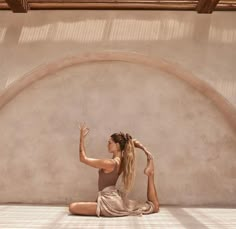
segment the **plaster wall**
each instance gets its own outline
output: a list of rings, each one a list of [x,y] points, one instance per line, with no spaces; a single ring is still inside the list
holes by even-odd
[[[78,158],[79,122],[85,120],[90,130],[86,143],[87,154],[92,157],[100,158],[111,157],[107,150],[107,140],[112,133],[120,131],[129,133],[147,147],[154,155],[156,173],[155,178],[160,204],[177,205],[208,205],[229,206],[236,205],[236,134],[235,130],[236,82],[235,74],[236,54],[236,15],[232,12],[215,12],[211,15],[201,15],[194,12],[166,11],[31,11],[26,14],[16,14],[1,10],[0,15],[0,101],[1,105],[0,114],[0,203],[32,203],[67,204],[73,201],[92,201],[96,199],[97,191],[97,170],[80,163]],[[145,201],[147,184],[147,178],[143,173],[146,163],[145,155],[137,149],[137,171],[135,187],[129,197]],[[83,63],[74,63],[70,57],[87,58]],[[153,60],[160,64],[151,66],[146,63]],[[134,61],[127,61],[128,56],[135,56]],[[39,80],[40,65],[44,69]],[[24,78],[33,83],[24,84]],[[90,54],[94,57],[93,61],[89,61]]]

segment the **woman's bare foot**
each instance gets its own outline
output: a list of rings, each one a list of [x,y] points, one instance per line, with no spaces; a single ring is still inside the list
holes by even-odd
[[[144,174],[148,175],[146,176],[154,175],[154,166],[153,159],[149,159],[148,157],[147,162],[147,166],[144,170]]]

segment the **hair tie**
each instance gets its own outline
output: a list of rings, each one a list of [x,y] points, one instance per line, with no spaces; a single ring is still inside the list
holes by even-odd
[[[132,139],[131,134],[130,136],[127,132],[126,134],[126,137],[127,141],[128,141]]]
[[[120,134],[127,144],[129,140],[133,138],[127,133],[125,134],[122,132],[120,132]]]

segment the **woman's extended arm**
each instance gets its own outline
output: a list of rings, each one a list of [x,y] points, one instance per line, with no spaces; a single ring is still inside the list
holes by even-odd
[[[80,129],[80,138],[79,153],[80,161],[83,163],[95,168],[102,168],[106,170],[113,170],[116,164],[115,159],[99,159],[91,158],[87,157],[85,149],[85,137],[88,133],[89,132],[89,128],[85,127],[85,124],[83,124]]]
[[[139,148],[143,150],[149,159],[152,159],[153,157],[151,153],[149,152],[145,146],[141,144],[142,143],[137,140],[137,139],[133,139],[134,146],[137,148]]]
[[[136,148],[139,148],[143,150],[144,152],[147,151],[146,147],[145,147],[141,144],[142,143],[137,140],[137,139],[133,139],[134,145]]]

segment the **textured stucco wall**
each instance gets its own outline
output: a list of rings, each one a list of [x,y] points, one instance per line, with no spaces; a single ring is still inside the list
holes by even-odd
[[[71,66],[58,71],[54,71],[25,89],[0,109],[0,202],[41,203],[68,203],[72,201],[95,201],[97,189],[97,171],[80,163],[78,159],[78,121],[86,121],[91,130],[86,140],[86,148],[89,156],[102,158],[107,156],[107,140],[111,134],[117,131],[129,132],[132,136],[138,139],[154,154],[156,169],[156,183],[160,204],[193,205],[236,205],[236,138],[235,129],[212,100],[172,74],[142,64],[108,60],[101,62],[94,62]],[[193,12],[127,11],[34,11],[27,14],[13,14],[9,12],[0,12],[0,65],[1,69],[0,86],[2,93],[1,100],[8,88],[21,83],[22,76],[36,67],[68,56],[89,53],[116,51],[142,54],[153,59],[160,58],[179,64],[212,87],[227,99],[230,104],[236,106],[235,74],[236,46],[236,14],[229,12],[215,12],[211,15],[200,15]],[[145,200],[146,196],[147,179],[143,172],[147,160],[141,151],[137,149],[137,174],[135,188],[130,197]]]

